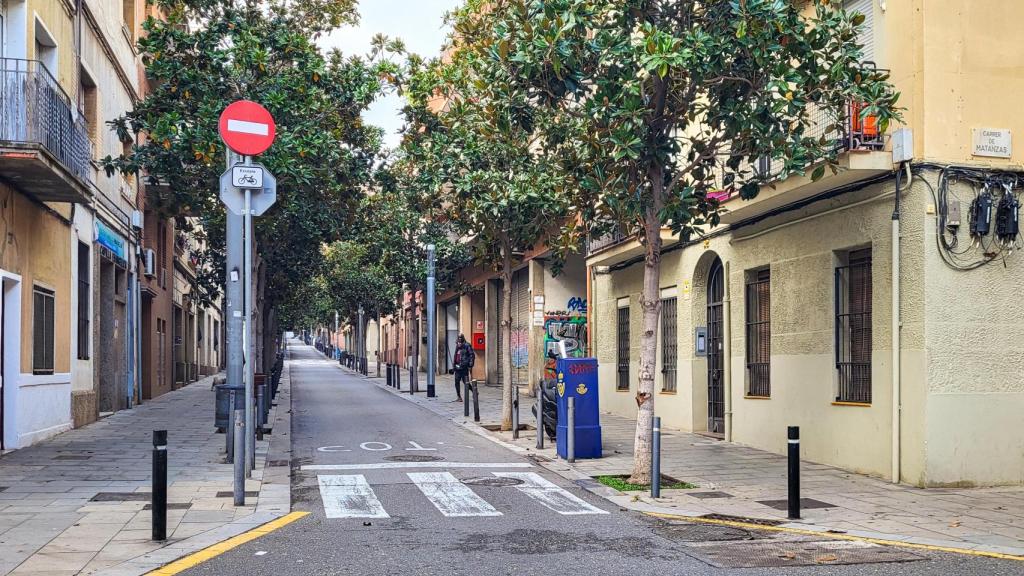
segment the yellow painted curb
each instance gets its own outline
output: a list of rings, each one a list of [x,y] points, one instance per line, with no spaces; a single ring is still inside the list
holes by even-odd
[[[159,569],[149,572],[146,576],[170,576],[175,575],[198,565],[243,544],[261,537],[285,526],[309,514],[306,510],[291,513],[226,540],[179,559]]]
[[[830,532],[825,532],[778,526],[766,526],[753,523],[651,512],[644,512],[644,514],[654,517],[698,523],[710,524],[742,528],[831,538],[832,539],[867,542],[881,545],[925,550],[1017,561],[1024,561],[1024,556],[961,548],[912,543]]]

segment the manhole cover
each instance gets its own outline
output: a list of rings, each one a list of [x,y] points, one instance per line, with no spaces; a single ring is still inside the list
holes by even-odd
[[[54,458],[56,460],[72,460],[77,461],[90,459],[92,456],[82,455],[61,455]]]
[[[716,491],[711,491],[707,492],[692,492],[684,493],[688,496],[700,499],[709,499],[732,498],[732,495],[724,492]]]
[[[818,509],[835,507],[837,506],[825,502],[809,498],[800,498],[800,505],[801,509]],[[783,499],[781,500],[775,500],[757,501],[759,503],[778,510],[788,510],[788,500]]]
[[[748,568],[855,564],[916,561],[923,558],[902,549],[883,546],[861,541],[761,541],[744,542],[716,543],[690,545],[690,550],[705,558],[713,565],[724,568]]]
[[[131,492],[132,493],[103,492],[98,493],[89,500],[92,502],[114,502],[137,501],[148,501],[152,498],[150,493]]]
[[[423,455],[399,455],[386,457],[385,456],[384,460],[396,462],[426,462],[441,461],[445,459],[437,456]]]
[[[499,477],[476,477],[462,480],[462,483],[467,485],[491,487],[509,487],[523,484],[523,480],[517,478]]]

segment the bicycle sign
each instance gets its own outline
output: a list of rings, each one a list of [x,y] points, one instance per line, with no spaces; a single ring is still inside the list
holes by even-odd
[[[263,187],[264,173],[263,169],[258,166],[237,165],[232,167],[232,186],[239,188],[260,189]]]

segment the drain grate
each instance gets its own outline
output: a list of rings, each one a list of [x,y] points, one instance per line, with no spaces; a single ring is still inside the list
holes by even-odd
[[[809,498],[800,498],[800,505],[801,509],[814,509],[831,508],[837,506],[822,501]],[[759,503],[778,510],[788,510],[788,500],[783,499],[781,500],[774,500],[756,501]]]
[[[100,492],[90,499],[91,502],[115,502],[138,501],[149,501],[151,497],[151,493],[141,492],[120,493],[116,492]]]
[[[802,566],[838,565],[916,561],[924,558],[905,550],[859,541],[770,541],[759,540],[750,542],[713,543],[693,545],[688,548],[713,565],[722,568],[752,568]]]
[[[432,462],[445,460],[442,457],[426,455],[399,455],[395,456],[384,457],[384,460],[395,462]]]
[[[60,455],[53,458],[56,460],[79,461],[83,460],[87,460],[91,458],[91,456],[83,455]]]
[[[732,495],[724,492],[716,491],[710,491],[706,492],[691,492],[685,493],[685,495],[700,499],[710,499],[733,498]]]
[[[475,477],[462,480],[463,485],[464,484],[475,486],[496,487],[506,487],[517,486],[523,484],[523,480],[517,478],[499,477]]]
[[[531,454],[526,457],[536,463],[545,463],[552,462],[551,458],[541,455],[535,454]]]
[[[289,466],[290,460],[280,459],[278,460],[270,460],[265,464],[269,467],[285,467]]]
[[[659,532],[665,537],[678,542],[710,542],[733,541],[754,540],[758,538],[749,530],[736,527],[702,524],[686,523],[684,524],[667,524],[660,527]]]
[[[217,498],[229,498],[233,497],[233,491],[219,491],[215,494]],[[259,491],[245,491],[245,497],[250,498],[259,497]]]
[[[700,517],[705,519],[726,521],[747,523],[762,526],[778,526],[787,522],[786,521],[780,520],[776,520],[735,516],[723,514],[708,514]]]

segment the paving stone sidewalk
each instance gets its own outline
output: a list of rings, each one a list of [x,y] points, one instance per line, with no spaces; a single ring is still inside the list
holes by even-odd
[[[510,432],[493,432],[500,422],[500,389],[480,385],[481,426],[489,429],[488,434],[523,452],[534,453],[552,461],[545,465],[625,507],[646,511],[693,516],[714,514],[788,522],[784,525],[821,531],[830,530],[865,537],[1024,556],[1024,487],[956,489],[921,489],[810,462],[801,463],[802,497],[817,500],[829,507],[803,509],[801,522],[789,523],[785,511],[763,503],[787,498],[786,458],[780,455],[677,430],[663,432],[662,473],[699,486],[691,490],[662,490],[662,498],[654,500],[645,492],[621,493],[586,479],[598,475],[627,474],[631,470],[635,420],[602,412],[603,459],[579,460],[572,466],[557,458],[549,441],[544,450],[535,449],[536,439],[531,410],[533,398],[521,396],[521,423],[532,426],[514,441]],[[473,422],[463,416],[463,404],[454,402],[453,376],[437,376],[437,399],[427,399],[423,392],[409,396],[406,373],[400,395],[467,426]],[[425,388],[426,374],[420,374],[421,388]],[[383,387],[384,379],[370,378]]]
[[[245,531],[289,512],[288,466],[266,469],[268,448],[286,455],[290,445],[290,394],[286,368],[271,417],[274,433],[257,443],[257,459],[252,478],[246,481],[247,506],[235,508],[230,492],[233,486],[232,465],[225,463],[225,436],[215,432],[213,377],[209,377],[131,409],[121,411],[92,424],[0,457],[0,573],[13,575],[142,574],[182,556]],[[168,539],[164,542],[152,542],[150,510],[152,430],[168,430]]]

